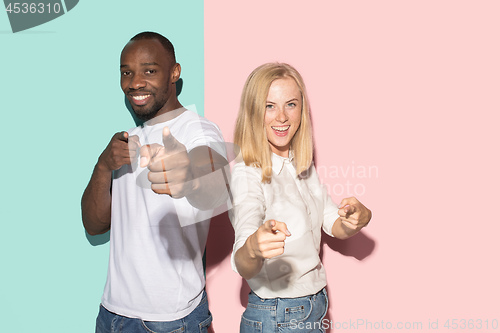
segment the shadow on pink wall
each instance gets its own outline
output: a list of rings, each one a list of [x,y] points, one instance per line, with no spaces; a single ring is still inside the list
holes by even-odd
[[[327,236],[326,234],[322,233],[320,256],[322,263],[323,261],[323,251],[325,244],[332,250],[341,254],[344,256],[352,257],[360,261],[364,260],[366,258],[372,253],[375,248],[376,244],[374,240],[370,238],[361,231],[350,239],[345,240],[341,240]],[[325,319],[333,321],[330,311],[331,307],[329,307]],[[327,294],[330,295],[334,294],[330,290],[329,286],[327,284]]]
[[[228,216],[227,212],[214,217],[211,220],[209,233],[206,247],[207,251],[206,256],[206,270],[209,271],[222,262],[227,256],[231,254],[234,241],[234,232]]]
[[[224,213],[216,216],[211,219],[210,228],[206,248],[206,270],[207,274],[212,270],[223,262],[231,254],[234,241],[234,230],[230,222],[227,211]],[[218,323],[213,322],[209,329],[208,333],[214,333],[217,331],[214,326]]]

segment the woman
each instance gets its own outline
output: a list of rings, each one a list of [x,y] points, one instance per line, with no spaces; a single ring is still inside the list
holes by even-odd
[[[343,199],[339,208],[334,204],[326,191],[321,185],[312,162],[313,154],[312,133],[308,100],[303,81],[299,73],[288,64],[271,63],[260,66],[251,73],[244,86],[235,132],[235,144],[239,145],[242,159],[233,168],[231,188],[234,200],[234,209],[230,217],[236,234],[232,257],[233,269],[246,279],[251,289],[247,308],[242,316],[239,332],[323,332],[321,321],[327,312],[326,280],[325,271],[319,257],[321,228],[330,236],[345,239],[359,232],[371,220],[371,212],[355,198]]]

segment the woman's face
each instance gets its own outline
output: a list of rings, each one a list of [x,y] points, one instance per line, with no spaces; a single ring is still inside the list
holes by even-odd
[[[298,86],[293,78],[285,78],[273,81],[270,87],[269,92],[267,97],[264,124],[266,130],[267,136],[272,152],[283,157],[288,157],[290,143],[298,128],[301,122],[302,102],[302,95]]]

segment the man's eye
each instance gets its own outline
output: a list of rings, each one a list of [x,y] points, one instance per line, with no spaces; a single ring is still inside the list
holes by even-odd
[[[148,69],[150,70],[146,70],[147,75],[148,74],[152,74],[156,73],[156,70],[152,69]]]
[[[126,76],[130,75],[130,71],[123,71],[122,74],[122,76]]]

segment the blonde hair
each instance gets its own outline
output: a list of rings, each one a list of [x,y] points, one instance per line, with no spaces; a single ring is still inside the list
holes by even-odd
[[[290,148],[293,152],[295,166],[298,174],[308,170],[312,162],[313,152],[312,127],[310,117],[310,109],[303,79],[296,69],[286,63],[268,63],[258,67],[249,75],[244,86],[241,98],[240,107],[234,135],[234,143],[240,147],[243,160],[246,165],[262,168],[262,182],[270,183],[272,174],[271,150],[264,125],[267,98],[272,82],[278,79],[291,78],[296,82],[302,96],[302,103],[301,122],[292,140]]]

